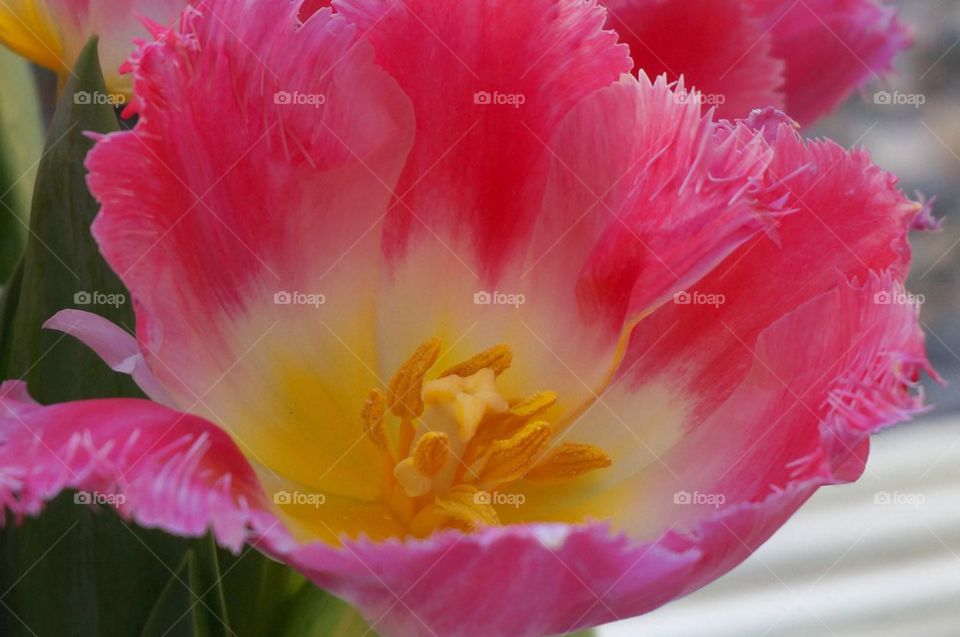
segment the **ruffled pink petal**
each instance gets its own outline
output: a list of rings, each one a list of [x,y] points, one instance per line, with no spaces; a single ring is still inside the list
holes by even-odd
[[[558,305],[571,301],[573,289],[568,285],[563,302],[543,289],[531,290],[529,279],[521,279],[552,172],[559,168],[551,141],[562,122],[581,100],[614,83],[630,68],[626,47],[616,44],[614,33],[602,30],[603,11],[587,3],[536,0],[524,3],[489,0],[458,6],[456,12],[442,3],[419,0],[397,3],[381,0],[352,0],[334,3],[338,12],[359,27],[375,48],[377,59],[412,99],[417,124],[415,141],[385,221],[383,252],[387,263],[381,281],[378,305],[380,371],[386,378],[424,340],[439,335],[451,348],[440,363],[441,367],[503,341],[514,349],[515,368],[509,376],[520,381],[508,390],[519,395],[540,389],[530,371],[557,366],[557,356],[581,364],[581,381],[571,377],[565,386],[550,387],[572,404],[610,372],[609,352],[620,333],[616,327],[584,328],[581,314],[561,315]],[[520,299],[513,304],[482,303],[485,292]],[[556,322],[555,329],[538,331],[548,315]],[[530,335],[537,330],[541,343]]]
[[[375,323],[382,220],[411,142],[414,114],[396,82],[375,65],[370,45],[342,18],[322,9],[301,26],[294,3],[257,3],[255,12],[244,3],[210,0],[186,12],[177,30],[157,33],[158,41],[144,45],[130,63],[137,91],[130,108],[141,116],[134,130],[102,137],[88,157],[90,190],[103,206],[92,230],[102,252],[131,292],[137,314],[137,336],[150,370],[180,408],[204,415],[262,452],[263,462],[274,463],[293,457],[298,464],[289,477],[306,483],[317,478],[316,466],[336,467],[328,476],[332,486],[363,486],[364,464],[376,460],[372,444],[357,444],[357,412],[369,388],[378,386]],[[338,462],[350,450],[350,462]]]
[[[897,282],[905,281],[910,258],[907,234],[922,206],[906,198],[896,186],[896,178],[875,166],[864,149],[846,151],[830,141],[803,141],[789,123],[782,123],[775,114],[758,112],[748,125],[761,125],[776,153],[765,178],[768,186],[762,196],[793,212],[780,218],[773,234],[758,233],[686,292],[723,299],[715,308],[701,295],[699,303],[670,302],[646,320],[634,336],[620,372],[629,387],[640,380],[672,375],[682,361],[684,384],[697,395],[694,422],[712,413],[741,380],[754,361],[751,351],[759,334],[783,316],[815,297],[837,286],[838,275],[848,280],[866,281],[873,272],[890,272]],[[669,337],[658,340],[669,329]]]
[[[156,527],[177,535],[198,536],[211,529],[219,543],[234,550],[268,532],[279,532],[252,468],[227,435],[207,421],[144,400],[130,399],[93,400],[42,406],[29,399],[23,382],[11,381],[0,384],[0,504],[17,516],[38,516],[46,502],[67,488],[82,491],[88,496],[82,503],[113,504],[123,516],[145,527]]]
[[[154,401],[172,407],[173,401],[150,370],[134,336],[108,320],[96,314],[79,310],[66,309],[59,312],[44,323],[43,327],[66,333],[78,339],[92,349],[112,370],[129,375],[145,394]]]
[[[409,110],[393,82],[373,66],[369,48],[356,40],[355,30],[327,11],[297,29],[296,7],[283,2],[261,7],[256,20],[242,20],[243,7],[230,2],[205,2],[201,9],[187,11],[180,28],[143,47],[131,64],[138,92],[132,107],[141,117],[135,130],[103,137],[88,158],[90,189],[103,206],[93,230],[105,256],[127,285],[137,303],[138,335],[153,353],[179,372],[197,365],[197,341],[209,344],[212,323],[274,302],[274,290],[324,291],[377,272],[377,221],[385,212],[389,193],[409,141]],[[366,300],[359,285],[338,301],[345,310]],[[183,320],[184,307],[191,308],[191,321]],[[283,223],[264,223],[270,217],[282,217]]]
[[[488,528],[474,534],[442,533],[423,541],[374,543],[361,540],[349,543],[334,556],[330,550],[316,544],[290,553],[286,557],[314,581],[359,607],[378,633],[392,637],[478,637],[498,634],[525,637],[566,633],[582,626],[603,623],[645,612],[665,603],[682,591],[700,557],[699,549],[690,546],[674,549],[669,543],[637,545],[600,523],[580,527],[539,525]]]
[[[761,20],[752,15],[748,4],[740,1],[720,2],[713,0],[607,0],[604,4],[608,11],[608,26],[616,30],[622,41],[629,45],[635,70],[642,70],[652,77],[666,73],[671,80],[684,79],[687,85],[702,93],[700,98],[706,107],[715,106],[720,117],[743,117],[754,108],[762,106],[783,106],[784,98],[782,94],[784,61],[771,52],[772,43]]]
[[[413,102],[417,125],[414,145],[397,188],[399,201],[386,219],[385,252],[394,260],[426,241],[431,250],[453,249],[482,278],[478,283],[495,283],[508,261],[524,248],[537,215],[551,157],[544,145],[567,112],[583,97],[616,81],[630,66],[626,47],[615,45],[615,33],[602,30],[603,11],[587,3],[534,0],[526,2],[487,0],[452,7],[429,0],[350,0],[335,3],[338,11],[360,27],[376,50],[377,61],[388,71]]]
[[[723,117],[744,117],[751,109],[769,106],[784,108],[790,116],[805,125],[831,111],[857,88],[887,73],[895,56],[911,44],[910,32],[898,21],[895,10],[876,0],[818,0],[799,3],[793,0],[737,0],[730,2],[712,2],[708,0],[607,0],[608,23],[630,47],[635,66],[653,76],[665,72],[672,80],[683,76],[688,84],[704,93],[704,104],[716,106]]]
[[[522,396],[543,388],[532,383],[543,382],[560,395],[561,407],[577,408],[608,381],[622,350],[622,338],[636,320],[706,272],[757,231],[769,227],[780,212],[777,205],[758,201],[772,152],[764,138],[744,126],[732,131],[702,115],[697,102],[680,86],[625,75],[616,83],[595,92],[576,105],[545,144],[550,156],[548,179],[524,253],[492,286],[485,286],[459,264],[448,263],[452,254],[442,245],[427,241],[398,262],[380,289],[380,351],[387,370],[401,362],[423,340],[437,334],[455,346],[447,355],[451,362],[498,342],[509,343],[515,354],[510,374],[503,375],[505,384],[520,379],[510,393]],[[518,306],[475,303],[474,292],[513,294],[523,299]]]
[[[893,58],[912,44],[912,34],[898,18],[896,10],[881,0],[805,0],[801,2],[790,0],[743,0],[769,33],[772,54],[785,62],[785,110],[793,118],[805,125],[832,111],[858,87],[875,80],[891,70]]]
[[[616,326],[631,325],[679,290],[697,280],[749,238],[769,229],[781,212],[781,204],[765,190],[764,178],[774,154],[764,138],[743,124],[732,127],[715,123],[709,115],[701,117],[695,93],[685,91],[683,84],[668,88],[663,75],[653,84],[642,72],[638,82],[627,80],[594,101],[585,102],[579,118],[571,118],[562,141],[571,145],[557,152],[565,168],[595,178],[594,139],[586,140],[578,132],[590,120],[611,112],[629,116],[606,119],[613,124],[600,136],[614,148],[614,138],[629,150],[624,171],[611,173],[605,178],[621,189],[621,199],[615,202],[616,208],[595,206],[589,212],[603,223],[601,229],[591,236],[579,229],[574,238],[589,247],[586,255],[570,278],[577,280],[577,299]],[[566,208],[557,200],[579,190],[567,181],[552,192],[561,211]],[[548,230],[536,240],[544,245],[555,233]],[[557,250],[557,259],[571,259],[568,250]]]
[[[603,431],[593,442],[637,462],[618,462],[594,485],[594,493],[613,510],[632,519],[624,526],[648,535],[657,534],[664,510],[673,516],[670,496],[679,491],[717,492],[720,476],[736,476],[732,466],[740,454],[757,453],[751,489],[784,488],[793,463],[820,448],[818,423],[831,390],[825,385],[856,374],[842,370],[843,356],[862,356],[865,373],[874,362],[879,370],[850,395],[873,392],[871,400],[856,404],[844,416],[849,423],[863,420],[859,433],[899,420],[920,407],[905,393],[925,363],[922,341],[914,309],[873,302],[874,293],[910,300],[902,290],[910,255],[907,233],[924,206],[907,200],[896,187],[896,179],[874,166],[863,151],[847,152],[829,142],[803,142],[783,118],[772,112],[759,112],[746,124],[759,127],[776,151],[762,196],[782,203],[791,213],[780,218],[774,233],[760,233],[685,292],[642,321],[635,330],[617,377],[594,407],[571,425],[577,436]],[[687,461],[703,479],[697,483],[684,482],[672,459],[692,448]],[[886,394],[905,407],[891,410],[877,409]],[[590,501],[569,504],[586,516],[599,505]],[[549,492],[533,491],[527,501],[550,502]],[[893,338],[889,357],[873,338]],[[770,332],[777,325],[780,341],[774,349]],[[797,416],[797,428],[777,419]],[[869,283],[878,272],[885,273],[882,283]],[[737,497],[755,497],[736,485]],[[624,498],[633,498],[634,506],[626,507]],[[700,435],[703,445],[690,446]],[[847,442],[852,450],[863,441]],[[605,426],[612,419],[622,427]]]

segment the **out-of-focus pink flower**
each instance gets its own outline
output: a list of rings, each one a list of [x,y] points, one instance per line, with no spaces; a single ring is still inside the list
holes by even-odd
[[[39,407],[16,382],[1,389],[0,502],[18,514],[34,515],[64,487],[125,494],[118,510],[138,523],[189,536],[211,529],[225,547],[251,542],[354,604],[386,635],[537,635],[561,633],[651,610],[722,575],[768,538],[819,486],[856,479],[866,460],[869,434],[921,410],[918,376],[927,367],[915,304],[902,288],[910,260],[907,232],[920,211],[866,155],[825,141],[803,141],[790,120],[770,109],[736,123],[713,121],[683,87],[631,75],[627,48],[603,29],[604,11],[581,1],[349,0],[298,23],[296,4],[222,1],[188,11],[178,29],[141,48],[134,61],[136,129],[102,137],[89,157],[90,188],[103,206],[93,230],[104,255],[132,292],[137,312],[137,339],[92,314],[64,310],[47,324],[88,342],[116,371],[130,373],[153,400],[95,400]]]
[[[82,48],[90,37],[99,35],[101,59],[108,90],[129,92],[129,81],[120,76],[119,68],[135,47],[134,40],[141,40],[149,36],[145,23],[156,23],[158,28],[169,27],[177,18],[189,0],[6,0],[0,3],[0,42],[27,58],[64,76],[68,75]]]
[[[705,104],[715,106],[722,117],[744,117],[754,108],[772,106],[784,109],[789,116],[805,125],[831,111],[858,87],[888,72],[895,55],[910,45],[913,37],[898,19],[894,9],[874,0],[603,0],[609,11],[608,26],[615,29],[630,47],[635,66],[653,76],[664,72],[672,79],[684,76],[686,83],[699,91]]]

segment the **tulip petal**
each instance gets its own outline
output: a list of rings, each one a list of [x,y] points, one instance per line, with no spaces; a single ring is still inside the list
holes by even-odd
[[[754,361],[742,344],[753,347],[759,334],[774,322],[819,295],[837,287],[839,279],[866,282],[872,274],[889,272],[900,285],[905,280],[910,258],[907,234],[922,206],[906,198],[896,186],[896,178],[875,166],[864,149],[846,151],[830,141],[803,141],[790,124],[769,112],[757,114],[748,124],[758,126],[771,141],[775,154],[765,179],[770,183],[763,195],[794,212],[780,218],[773,234],[758,233],[687,291],[701,298],[678,298],[648,318],[637,328],[619,374],[630,386],[637,387],[631,379],[671,377],[678,361],[683,361],[684,386],[697,387],[697,408],[691,419],[696,422],[712,412],[740,382]],[[707,303],[712,296],[718,302],[715,307]],[[657,341],[669,328],[669,336]]]
[[[0,384],[0,503],[17,516],[38,516],[46,502],[67,488],[89,494],[81,503],[96,502],[114,505],[123,516],[145,527],[158,527],[176,535],[197,536],[211,529],[219,543],[235,551],[276,525],[274,517],[266,511],[266,502],[254,471],[227,435],[208,422],[194,416],[179,413],[152,402],[135,399],[102,399],[42,406],[29,399],[23,382],[11,381]]]
[[[360,439],[358,414],[368,389],[382,385],[376,373],[375,309],[381,227],[393,188],[410,145],[413,122],[408,101],[391,78],[375,66],[369,45],[358,38],[357,29],[324,8],[300,27],[294,3],[257,3],[257,19],[249,20],[250,2],[210,1],[186,12],[178,30],[157,33],[158,41],[144,45],[130,63],[137,91],[130,108],[141,116],[134,130],[103,137],[88,157],[90,190],[103,206],[92,230],[104,256],[129,289],[136,306],[138,337],[149,367],[179,408],[201,414],[262,452],[264,460],[293,480],[332,492],[338,487],[364,497],[374,497],[366,468],[378,458],[372,445]]]
[[[173,401],[150,370],[135,338],[117,325],[96,314],[79,310],[66,309],[59,312],[44,323],[43,328],[52,329],[71,335],[90,347],[112,370],[130,375],[134,381],[147,396],[156,402],[172,407]]]
[[[636,70],[642,70],[652,77],[666,73],[671,80],[684,79],[686,84],[700,92],[704,105],[717,107],[718,117],[742,117],[758,106],[784,106],[783,87],[784,62],[771,53],[772,42],[765,32],[766,28],[743,1],[719,2],[711,0],[608,0],[604,3],[609,13],[608,25],[619,33],[622,40],[629,45]]]
[[[893,58],[912,43],[911,34],[898,19],[895,10],[875,0],[738,0],[717,3],[709,0],[607,0],[608,23],[630,47],[635,66],[653,76],[666,72],[673,81],[683,76],[688,84],[704,94],[704,104],[715,105],[721,117],[745,117],[753,108],[774,107],[782,109],[805,126],[831,111],[859,87],[890,71]]]
[[[544,192],[557,161],[550,143],[554,131],[576,104],[599,89],[614,83],[630,68],[626,48],[615,43],[614,33],[602,30],[603,11],[580,2],[486,0],[453,9],[451,5],[421,0],[399,3],[382,0],[351,0],[334,4],[339,12],[362,29],[376,51],[377,59],[412,99],[417,123],[415,141],[385,223],[383,252],[388,265],[381,278],[378,337],[381,374],[390,374],[425,340],[439,336],[448,347],[438,365],[445,368],[495,344],[506,343],[515,350],[513,369],[503,377],[509,394],[521,395],[542,388],[534,386],[543,370],[557,365],[552,349],[596,352],[597,344],[609,354],[592,357],[581,373],[589,389],[610,373],[610,353],[620,333],[615,329],[576,331],[582,324],[576,315],[553,331],[539,330],[546,317],[561,318],[545,290],[531,290],[515,277],[527,254],[544,202]],[[571,377],[567,387],[553,387],[564,402],[581,403],[585,384]],[[576,343],[566,343],[567,334],[583,335]],[[530,330],[537,331],[544,345],[532,338]],[[544,315],[528,321],[533,311]]]
[[[763,177],[773,154],[764,139],[744,126],[732,133],[705,116],[681,85],[669,87],[663,77],[651,82],[643,73],[638,78],[627,77],[581,101],[561,124],[550,144],[553,162],[541,209],[523,264],[502,285],[526,294],[527,304],[515,310],[494,309],[462,319],[479,321],[464,341],[495,334],[516,346],[515,366],[521,377],[538,378],[547,369],[561,367],[548,377],[562,404],[572,409],[589,402],[610,378],[622,352],[622,340],[636,322],[688,284],[693,283],[755,233],[769,227],[779,213],[776,203],[758,203]],[[540,388],[524,387],[523,394]]]
[[[550,157],[543,143],[570,108],[587,95],[616,81],[630,67],[626,47],[615,44],[615,33],[602,30],[603,10],[582,2],[488,0],[456,6],[430,0],[349,0],[335,4],[340,12],[361,28],[376,50],[377,60],[412,99],[417,121],[415,142],[397,189],[400,202],[386,219],[385,252],[395,260],[425,241],[431,250],[453,249],[484,282],[495,282],[511,257],[524,247],[539,208]]]
[[[730,436],[731,419],[746,426],[770,426],[790,403],[809,390],[802,403],[806,414],[816,414],[829,398],[828,387],[812,385],[842,379],[842,356],[874,356],[888,378],[904,378],[892,383],[905,391],[914,380],[912,372],[926,367],[917,319],[911,307],[873,303],[875,293],[910,300],[902,290],[910,254],[906,233],[924,207],[908,200],[897,190],[895,179],[872,164],[864,151],[847,152],[829,142],[804,142],[775,113],[758,113],[752,124],[766,123],[762,130],[777,152],[767,177],[774,186],[763,195],[779,199],[793,212],[779,219],[775,236],[762,235],[742,246],[680,298],[666,304],[637,326],[616,379],[592,408],[570,426],[570,434],[615,451],[613,466],[574,505],[583,515],[632,510],[644,519],[635,520],[645,535],[655,534],[662,525],[654,511],[665,509],[662,501],[626,507],[623,498],[665,497],[679,490],[709,489],[716,484],[685,485],[670,459],[713,422],[717,432],[691,464],[704,470],[712,464],[706,453],[729,467],[736,454],[722,454],[716,436],[750,445],[754,439],[747,434]],[[865,432],[906,417],[920,407],[911,397],[890,389],[890,395],[904,405],[893,415],[868,403],[857,406],[844,416]],[[762,446],[765,459],[781,454],[773,466],[781,468],[812,451],[816,420],[806,423],[806,450],[798,449],[800,439],[786,423],[777,428],[785,437],[771,436],[772,447]],[[777,326],[782,352],[770,353],[758,370],[761,344],[775,338],[769,334]],[[531,503],[551,502],[550,491],[528,490]],[[659,491],[648,475],[661,472]],[[879,346],[873,339],[881,337],[895,340]],[[634,463],[618,462],[620,457],[642,459]],[[770,476],[763,476],[762,484],[777,484]],[[589,499],[590,494],[602,494],[603,502]],[[783,273],[804,273],[786,281]],[[847,327],[851,320],[861,320],[859,327]],[[786,335],[784,325],[795,327]]]
[[[896,9],[877,0],[805,0],[801,2],[790,0],[746,0],[770,35],[772,54],[785,62],[785,111],[800,123],[807,124],[832,111],[858,87],[875,80],[891,70],[894,57],[912,44],[912,34],[898,18]]]
[[[559,634],[652,610],[681,592],[701,554],[695,546],[676,550],[668,544],[633,545],[626,537],[612,534],[604,524],[584,526],[544,525],[487,528],[472,534],[442,533],[423,541],[351,542],[336,556],[318,544],[289,552],[284,557],[318,584],[359,607],[378,634],[403,637],[508,635],[519,637]]]
[[[513,371],[503,379],[512,395],[536,391],[539,377],[559,364],[576,372],[551,375],[550,388],[559,394],[561,408],[581,405],[608,380],[628,324],[689,280],[694,280],[765,223],[763,207],[753,206],[751,185],[762,175],[769,153],[757,135],[728,135],[700,113],[699,105],[684,90],[625,76],[622,53],[599,28],[601,15],[586,3],[483,3],[483,20],[464,11],[452,16],[441,4],[353,1],[336,4],[345,16],[368,30],[379,60],[413,98],[418,123],[417,140],[398,187],[397,205],[386,220],[384,252],[392,265],[382,280],[379,334],[382,373],[395,369],[422,341],[437,335],[453,345],[442,361],[455,362],[502,341],[515,349]],[[512,50],[512,56],[483,56],[488,51]],[[417,62],[421,58],[441,61],[427,69]],[[687,197],[677,206],[677,190]]]

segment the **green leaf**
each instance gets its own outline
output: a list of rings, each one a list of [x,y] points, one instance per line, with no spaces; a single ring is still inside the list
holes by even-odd
[[[13,347],[13,333],[12,326],[18,301],[21,293],[23,269],[23,260],[21,259],[12,275],[0,293],[0,371],[4,371],[10,368],[10,360]]]
[[[188,540],[127,524],[110,508],[97,509],[75,503],[72,493],[65,493],[52,501],[41,517],[25,519],[19,526],[9,516],[0,535],[0,601],[0,635],[7,637],[31,637],[53,635],[60,637],[135,636],[140,634],[155,604],[188,551],[198,556],[206,540]],[[209,612],[204,605],[198,604],[197,611]],[[211,615],[209,625],[218,625]],[[202,569],[197,567],[197,574],[202,578]]]
[[[148,618],[140,637],[208,637],[210,633],[207,629],[202,607],[198,608],[203,595],[193,552],[189,551],[159,597]]]
[[[10,351],[0,352],[0,361],[6,361],[8,366],[1,370],[6,378],[26,378],[31,392],[41,403],[102,396],[140,395],[129,377],[113,372],[86,346],[63,334],[42,329],[42,323],[61,309],[77,307],[100,314],[121,325],[132,328],[133,316],[128,294],[119,280],[103,260],[90,233],[90,225],[99,209],[86,187],[83,161],[93,142],[84,133],[90,131],[104,133],[118,130],[117,118],[112,106],[93,100],[75,100],[75,95],[106,92],[97,56],[96,41],[92,40],[84,49],[58,102],[38,171],[31,212],[30,230],[24,255],[22,278],[11,324],[3,337]]]
[[[0,48],[0,77],[4,78],[0,90],[0,286],[7,281],[22,253],[27,232],[31,194],[36,173],[36,165],[42,150],[43,131],[38,94],[31,67],[25,59],[4,48]]]
[[[305,586],[309,585],[302,575],[284,565],[270,560],[251,547],[246,547],[238,557],[221,551],[221,562],[224,574],[221,583],[228,606],[230,625],[242,637],[265,637],[275,635],[274,629],[282,620],[285,604]]]
[[[345,602],[311,585],[305,585],[289,603],[284,613],[284,619],[275,633],[279,637],[357,637],[361,636],[376,637],[376,634],[358,612]]]

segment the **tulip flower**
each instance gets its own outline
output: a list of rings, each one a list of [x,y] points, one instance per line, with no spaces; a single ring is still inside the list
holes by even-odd
[[[856,88],[887,73],[896,54],[908,47],[913,39],[908,29],[898,20],[894,9],[874,0],[735,0],[727,3],[710,0],[604,0],[609,11],[608,26],[615,29],[630,46],[635,65],[653,75],[666,72],[672,80],[682,75],[690,85],[698,89],[705,104],[717,107],[721,117],[745,117],[753,108],[769,105],[784,109],[788,115],[805,125],[835,109]]]
[[[131,374],[150,399],[102,399],[41,406],[15,381],[0,389],[0,502],[16,515],[35,515],[63,488],[125,496],[104,500],[136,523],[191,537],[209,531],[229,549],[252,544],[350,602],[384,635],[541,635],[561,633],[642,613],[711,582],[750,555],[820,486],[854,480],[865,467],[870,435],[923,409],[918,377],[927,366],[915,301],[903,288],[911,257],[906,233],[926,208],[907,199],[863,151],[800,138],[793,121],[769,108],[740,121],[716,121],[681,84],[633,73],[628,50],[604,25],[605,10],[581,1],[347,0],[298,21],[296,3],[211,0],[186,11],[179,26],[140,48],[132,60],[136,128],[100,137],[88,158],[89,186],[102,207],[92,229],[102,253],[130,290],[136,306],[136,337],[92,314],[64,309],[46,325],[82,339],[116,371]]]
[[[62,77],[68,75],[82,48],[91,36],[100,36],[100,49],[108,90],[123,93],[129,93],[129,80],[121,77],[119,68],[133,50],[135,41],[149,36],[147,25],[165,28],[175,21],[188,0],[6,0],[0,3],[0,41],[14,51],[38,64],[54,71]]]

